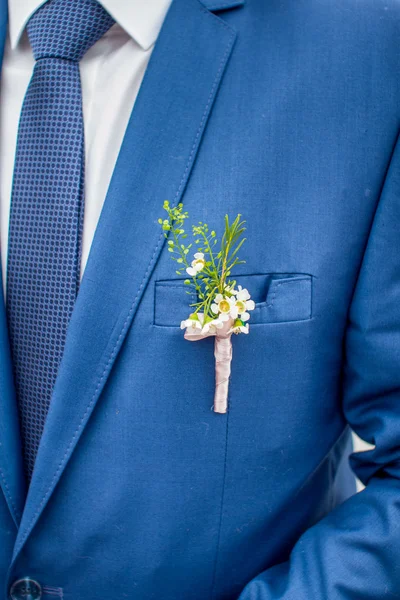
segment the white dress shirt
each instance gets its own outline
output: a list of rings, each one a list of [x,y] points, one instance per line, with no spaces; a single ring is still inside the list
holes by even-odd
[[[94,234],[127,124],[153,48],[170,4],[171,0],[102,0],[101,3],[117,22],[86,54],[80,63],[82,87],[85,140],[85,200],[81,271],[82,276]],[[0,91],[0,235],[4,292],[6,288],[6,276],[8,229],[14,163],[19,119],[23,101],[35,63],[25,28],[28,20],[44,0],[9,0],[9,26],[2,68]]]

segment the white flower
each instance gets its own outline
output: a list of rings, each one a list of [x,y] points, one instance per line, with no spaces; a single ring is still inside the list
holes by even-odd
[[[235,306],[237,310],[237,315],[240,315],[240,319],[243,321],[247,321],[250,319],[250,315],[247,311],[254,310],[255,306],[254,301],[250,299],[250,295],[247,289],[242,289],[242,286],[238,285],[238,290],[234,292],[236,297]]]
[[[250,295],[247,289],[242,287],[240,284],[235,292],[236,295],[239,300],[243,300],[244,301],[250,299]]]
[[[235,303],[235,297],[230,297],[224,296],[220,293],[216,295],[214,303],[211,305],[211,309],[214,314],[218,314],[220,319],[223,321],[227,321],[230,318],[234,319],[238,317],[238,312]]]
[[[186,268],[186,272],[191,276],[193,277],[197,275],[197,273],[203,270],[205,266],[205,263],[204,254],[200,252],[194,254],[194,259],[191,264],[191,267]]]
[[[249,326],[248,324],[244,324],[242,320],[240,319],[236,319],[232,327],[229,331],[229,333],[233,333],[237,334],[242,333],[248,334],[249,332]]]
[[[182,321],[180,327],[182,329],[187,329],[193,332],[197,330],[201,330],[202,328],[202,323],[199,317],[196,313],[194,313],[190,315],[188,319]]]
[[[231,294],[235,294],[236,292],[233,285],[230,286],[226,284],[225,287],[225,292]]]
[[[204,334],[211,333],[215,333],[216,331],[217,330],[222,328],[224,324],[224,322],[220,319],[217,318],[210,321],[206,322],[202,329],[201,333]]]

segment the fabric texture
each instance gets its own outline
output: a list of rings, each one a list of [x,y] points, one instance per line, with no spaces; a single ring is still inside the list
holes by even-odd
[[[400,169],[400,6],[397,0],[362,0],[270,2],[251,0],[233,8],[232,0],[174,0],[158,39],[127,128],[70,321],[63,356],[27,497],[22,482],[3,308],[0,302],[0,577],[5,599],[13,582],[27,576],[69,600],[120,600],[126,596],[141,600],[380,600],[398,595],[400,587],[400,393],[400,260],[399,245]],[[190,302],[157,222],[165,199],[183,203],[192,223],[207,222],[220,238],[225,214],[242,214],[248,228],[234,279],[256,293],[257,317],[248,335],[234,338],[228,413],[212,412],[215,376],[212,338],[193,344],[185,340],[179,326]],[[351,459],[350,426],[374,448]],[[367,486],[356,495],[354,472]]]
[[[110,28],[114,21],[96,0],[73,1],[51,0],[38,10],[29,21],[27,29],[36,61],[36,65],[22,108],[17,144],[11,205],[7,283],[7,310],[21,425],[26,476],[30,480],[63,350],[67,328],[78,290],[84,202],[84,138],[79,61],[92,44]]]

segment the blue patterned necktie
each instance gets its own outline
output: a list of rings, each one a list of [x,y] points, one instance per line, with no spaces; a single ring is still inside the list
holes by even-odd
[[[7,279],[7,313],[21,428],[21,433],[26,477],[30,481],[54,386],[65,343],[67,328],[74,305],[80,280],[80,263],[84,200],[84,136],[79,62],[90,47],[113,25],[114,21],[96,0],[50,0],[37,10],[28,23],[27,30],[36,63],[24,101],[20,118],[14,170],[9,231]]]

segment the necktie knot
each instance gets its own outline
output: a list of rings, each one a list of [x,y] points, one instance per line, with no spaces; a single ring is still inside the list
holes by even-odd
[[[48,58],[59,58],[79,62],[84,55],[95,42],[99,40],[114,23],[113,19],[101,5],[95,0],[49,0],[37,10],[30,19],[27,25],[27,31],[35,59]]]

